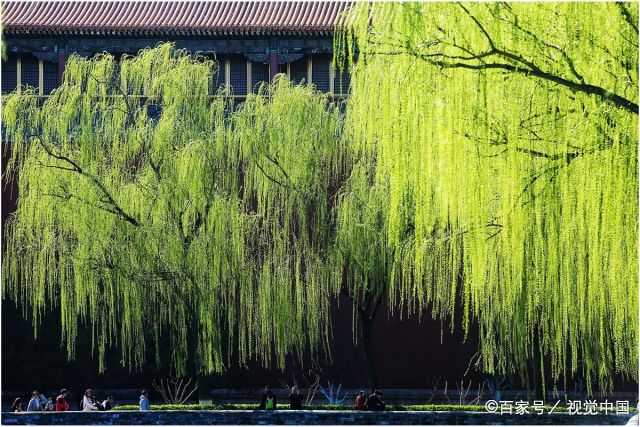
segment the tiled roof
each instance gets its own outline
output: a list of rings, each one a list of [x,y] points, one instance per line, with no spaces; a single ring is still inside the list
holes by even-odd
[[[89,35],[181,35],[203,36],[222,35],[309,34],[318,35],[331,34],[341,12],[351,6],[353,2],[294,1],[100,1],[3,1],[2,6],[2,29],[8,34],[66,34]]]

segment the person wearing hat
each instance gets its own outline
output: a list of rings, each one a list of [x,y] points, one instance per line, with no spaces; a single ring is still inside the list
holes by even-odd
[[[70,407],[66,400],[68,391],[65,389],[60,390],[60,395],[56,398],[55,411],[58,412],[63,411],[67,411],[71,408]]]
[[[382,394],[380,390],[376,389],[372,395],[368,398],[366,403],[367,409],[368,410],[376,411],[377,410],[385,410],[386,405],[383,400],[382,402],[381,396]]]

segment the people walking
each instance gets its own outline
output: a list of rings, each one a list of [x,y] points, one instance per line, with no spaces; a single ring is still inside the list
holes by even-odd
[[[99,409],[95,403],[94,399],[92,399],[92,391],[91,389],[87,389],[84,393],[84,395],[81,404],[82,402],[82,411],[95,411],[99,410]]]
[[[140,399],[139,403],[141,412],[142,411],[146,411],[151,410],[150,401],[148,397],[148,391],[143,389]]]
[[[13,403],[11,407],[11,411],[14,412],[23,412],[22,403],[22,399],[20,398],[16,398]]]
[[[29,402],[27,408],[27,412],[35,412],[42,411],[42,407],[40,397],[40,393],[36,390],[32,392],[32,397]]]
[[[300,394],[297,386],[293,386],[289,395],[290,405],[290,409],[293,410],[298,410],[302,409],[302,398],[301,394]]]
[[[66,400],[68,391],[65,389],[60,390],[60,394],[56,399],[55,411],[58,412],[65,411],[69,411],[70,407]]]
[[[262,396],[261,403],[259,409],[266,410],[273,410],[277,409],[277,400],[275,394],[271,390],[270,385],[265,386],[265,391]]]

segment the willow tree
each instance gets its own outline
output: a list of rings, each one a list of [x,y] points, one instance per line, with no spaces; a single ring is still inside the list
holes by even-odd
[[[335,44],[339,63],[352,69],[352,90],[345,125],[349,150],[362,171],[354,190],[344,195],[341,229],[352,247],[345,258],[366,260],[376,241],[387,264],[378,275],[369,265],[350,263],[352,274],[369,283],[388,281],[383,294],[394,308],[414,313],[432,303],[438,316],[454,315],[455,295],[462,294],[463,313],[460,319],[468,331],[470,323],[478,323],[480,338],[480,369],[491,374],[520,373],[526,381],[528,361],[537,361],[540,376],[565,381],[582,374],[590,391],[593,378],[606,390],[615,375],[638,380],[638,265],[637,261],[638,181],[638,6],[631,3],[360,3],[345,17]],[[359,233],[356,228],[375,224],[376,233]]]
[[[329,243],[330,207],[327,193],[343,169],[338,143],[342,122],[338,111],[327,105],[325,97],[281,78],[235,108],[211,86],[217,65],[203,56],[193,55],[165,44],[119,60],[106,53],[90,59],[73,56],[67,62],[62,86],[42,103],[31,89],[9,95],[3,101],[3,117],[11,155],[5,178],[18,180],[17,208],[5,228],[2,295],[21,302],[26,314],[33,316],[35,333],[44,310],[55,309],[61,313],[62,334],[70,358],[74,358],[78,329],[84,324],[91,329],[93,345],[103,370],[105,349],[118,343],[125,366],[137,367],[144,361],[147,350],[171,355],[172,367],[179,376],[191,361],[199,373],[221,372],[235,356],[241,365],[256,358],[283,366],[285,354],[324,351],[329,334],[329,272],[321,266]],[[170,348],[159,348],[162,336],[169,337]]]

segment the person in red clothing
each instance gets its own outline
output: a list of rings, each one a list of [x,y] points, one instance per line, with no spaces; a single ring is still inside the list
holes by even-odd
[[[355,409],[358,410],[366,410],[365,393],[362,389],[356,396],[355,403]]]
[[[66,401],[67,394],[67,390],[66,389],[62,389],[60,394],[57,398],[56,401],[55,410],[56,412],[61,411],[65,411],[69,410],[70,406],[69,405]]]

